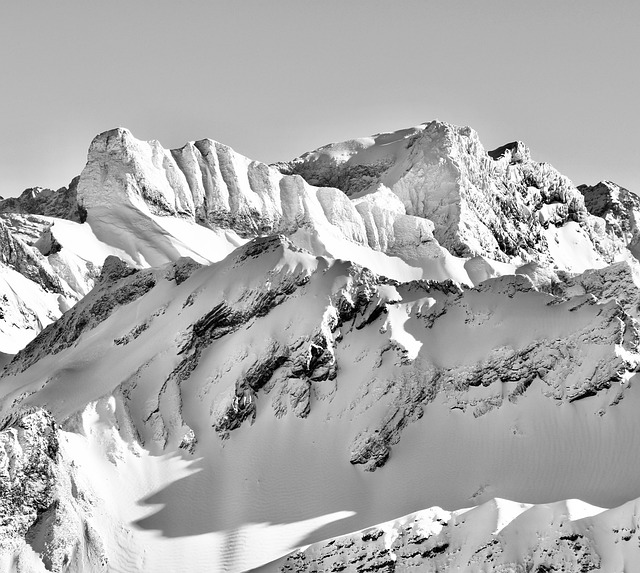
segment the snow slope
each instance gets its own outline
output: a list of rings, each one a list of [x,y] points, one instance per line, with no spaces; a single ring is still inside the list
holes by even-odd
[[[203,267],[188,259],[156,269],[134,271],[112,258],[105,265],[99,286],[17,356],[3,377],[2,415],[9,432],[24,413],[46,408],[60,426],[61,475],[72,476],[73,487],[55,482],[62,500],[49,522],[63,510],[94,533],[83,543],[71,532],[47,558],[95,564],[98,553],[114,571],[213,570],[241,571],[264,565],[299,545],[382,522],[422,506],[460,507],[501,496],[534,503],[575,496],[606,507],[638,496],[635,431],[638,394],[635,347],[627,332],[633,322],[615,302],[600,304],[587,294],[565,301],[537,291],[525,276],[491,279],[468,291],[452,283],[389,282],[350,264],[311,255],[284,238],[255,239],[220,262]],[[15,542],[18,563],[32,558],[33,544]],[[45,522],[39,535],[59,537]]]

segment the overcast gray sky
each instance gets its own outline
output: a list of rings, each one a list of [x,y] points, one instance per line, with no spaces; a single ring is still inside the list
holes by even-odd
[[[211,137],[252,158],[268,162],[289,159],[325,143],[403,128],[436,118],[476,129],[487,150],[519,138],[529,145],[535,159],[548,161],[577,183],[611,179],[640,193],[640,112],[640,3],[634,1],[554,0],[379,1],[233,0],[57,2],[3,1],[0,10],[0,196],[18,195],[27,186],[61,187],[82,170],[90,141],[98,133],[117,126],[127,126],[139,139],[157,139],[166,147],[178,147],[190,140]]]

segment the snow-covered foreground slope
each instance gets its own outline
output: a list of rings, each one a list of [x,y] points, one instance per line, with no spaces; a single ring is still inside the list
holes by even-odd
[[[99,286],[21,352],[4,372],[2,406],[6,441],[18,439],[27,419],[46,408],[58,425],[58,457],[52,458],[46,492],[54,500],[33,524],[28,517],[4,530],[6,545],[24,566],[39,552],[44,563],[73,563],[72,570],[107,563],[113,571],[217,570],[240,571],[263,565],[301,544],[365,527],[426,506],[462,507],[498,496],[532,502],[578,497],[607,507],[640,495],[636,457],[638,395],[634,323],[616,302],[600,304],[588,293],[566,301],[536,290],[525,275],[491,279],[468,291],[450,283],[386,281],[357,266],[312,255],[280,237],[253,240],[219,263],[203,267],[188,258],[161,268],[135,271],[112,257],[105,265]]]
[[[86,168],[68,191],[28,193],[2,215],[3,244],[0,279],[11,305],[0,331],[5,342],[20,340],[0,355],[1,364],[44,327],[3,370],[0,387],[0,571],[264,571],[387,570],[547,570],[633,570],[638,562],[635,499],[640,496],[638,338],[640,271],[634,257],[640,201],[611,183],[577,189],[548,165],[535,163],[521,143],[486,153],[472,130],[434,122],[411,129],[328,146],[276,169],[245,158],[224,145],[205,139],[171,152],[120,129],[100,134],[91,145]],[[15,214],[17,204],[30,206],[31,215]],[[369,528],[330,543],[321,540]]]

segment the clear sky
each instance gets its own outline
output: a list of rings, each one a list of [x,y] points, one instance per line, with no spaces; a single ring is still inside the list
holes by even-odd
[[[640,193],[640,112],[640,5],[637,1],[569,0],[340,0],[251,0],[19,1],[4,1],[0,9],[0,196],[18,195],[27,186],[61,187],[82,170],[90,141],[98,133],[117,126],[127,126],[139,139],[157,139],[166,147],[178,147],[190,140],[211,137],[252,158],[268,162],[289,159],[325,143],[403,128],[436,118],[476,129],[487,150],[516,139],[524,140],[537,160],[548,161],[578,184],[610,179]]]

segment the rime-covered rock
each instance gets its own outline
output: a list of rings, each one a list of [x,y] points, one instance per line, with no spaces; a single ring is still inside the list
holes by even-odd
[[[35,523],[39,516],[54,503],[55,466],[57,462],[58,446],[55,421],[44,410],[37,410],[18,416],[12,420],[4,420],[0,434],[0,514],[3,518],[0,528],[0,552],[5,551],[25,536],[29,528]]]
[[[606,226],[606,231],[612,239],[627,247],[636,257],[638,253],[638,244],[640,240],[640,197],[626,189],[610,181],[603,181],[593,186],[581,185],[577,188],[583,195],[586,208],[593,215],[604,219]]]
[[[49,413],[42,409],[29,409],[4,419],[0,431],[0,553],[0,563],[11,561],[15,571],[48,571],[59,573],[88,566],[93,571],[106,571],[107,561],[102,540],[91,523],[91,512],[86,501],[86,493],[80,490],[74,479],[74,470],[65,463],[61,455],[59,427]]]

